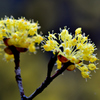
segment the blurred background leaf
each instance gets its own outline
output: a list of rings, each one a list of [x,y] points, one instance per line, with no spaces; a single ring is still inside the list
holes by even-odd
[[[50,31],[54,30],[54,32],[59,32],[59,28],[64,28],[62,27],[66,26],[70,28],[70,32],[74,33],[74,30],[78,27],[82,27],[83,32],[85,32],[87,36],[89,33],[89,38],[95,43],[98,49],[95,53],[97,53],[99,59],[100,55],[99,51],[100,47],[99,45],[100,43],[100,27],[99,29],[100,23],[100,10],[99,12],[100,6],[100,0],[0,0],[0,18],[4,17],[6,15],[10,17],[11,15],[15,18],[17,18],[23,16],[27,18],[25,19],[34,19],[35,22],[38,21],[41,27],[40,32],[42,30],[43,34],[47,34],[49,30]],[[65,71],[63,74],[65,75],[61,75],[52,82],[42,93],[37,96],[34,100],[100,100],[100,70],[97,70],[97,71],[96,75],[93,71],[92,75],[92,79],[87,81],[87,83],[81,76],[80,71],[76,70],[76,72],[71,72]],[[21,72],[25,93],[28,97],[37,87],[39,87],[44,80],[46,76],[47,66],[49,60],[53,53],[49,53],[45,52],[44,54],[41,50],[38,50],[37,54],[35,55],[31,53],[25,53],[21,54],[21,62],[20,66],[21,68]],[[1,55],[0,58],[0,100],[20,100],[19,90],[18,89],[16,81],[15,82],[14,63],[12,62],[8,62],[8,63],[3,60],[3,55]],[[53,72],[54,73],[56,69],[55,65]]]

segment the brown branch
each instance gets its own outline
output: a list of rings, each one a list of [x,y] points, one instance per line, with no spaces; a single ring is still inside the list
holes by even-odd
[[[58,69],[54,75],[51,76],[48,76],[48,75],[51,75],[51,71],[48,71],[46,79],[44,80],[44,82],[41,84],[41,86],[35,90],[36,91],[31,94],[30,96],[28,97],[28,100],[31,100],[36,97],[39,94],[59,75],[63,73],[69,65],[72,65],[73,63],[71,63],[69,60],[67,63],[64,63],[64,64],[63,63],[61,69]],[[52,68],[53,68],[54,64],[56,64],[54,63],[56,61],[56,57],[57,55],[55,57],[51,58],[51,59],[48,65],[48,67],[50,67],[52,71]],[[50,66],[50,65],[52,65]],[[48,69],[49,69],[49,68]]]
[[[51,83],[52,79],[50,76],[51,76],[51,73],[54,65],[57,59],[57,54],[59,53],[56,53],[54,57],[51,57],[50,62],[49,60],[48,67],[47,76],[45,80],[41,85],[41,86],[34,91],[28,98],[28,100],[31,100],[39,94]]]
[[[14,56],[15,70],[15,75],[17,76],[15,76],[17,84],[18,84],[20,94],[21,98],[21,100],[27,100],[27,98],[24,93],[24,90],[22,84],[21,72],[20,67],[20,52],[16,50],[17,49],[13,46],[9,46],[9,48],[12,52]]]
[[[58,69],[55,74],[51,76],[52,78],[52,80],[56,78],[56,77],[64,72],[69,65],[74,65],[74,63],[72,63],[69,61],[67,62],[62,64],[62,65],[61,69]]]
[[[48,65],[47,77],[50,77],[51,75],[51,73],[53,69],[55,63],[56,63],[58,53],[57,51],[53,57],[52,56],[48,64]]]
[[[51,58],[48,64],[47,78],[46,76],[46,78],[39,88],[38,88],[28,97],[25,96],[24,91],[22,84],[22,81],[20,67],[19,68],[20,64],[20,52],[16,49],[17,48],[13,46],[9,46],[9,48],[12,52],[14,56],[15,68],[15,72],[16,76],[15,77],[18,85],[21,98],[21,100],[32,100],[33,99],[45,89],[55,78],[61,74],[63,73],[61,72],[64,72],[69,65],[74,64],[69,61],[67,63],[63,63],[61,69],[58,69],[55,74],[51,76],[51,73],[53,69],[54,63],[55,65],[57,58],[57,54],[59,53],[56,53],[54,57]]]

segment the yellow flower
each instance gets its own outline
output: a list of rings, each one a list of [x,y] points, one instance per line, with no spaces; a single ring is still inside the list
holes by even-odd
[[[97,69],[96,66],[96,62],[98,59],[94,53],[94,51],[98,48],[96,48],[95,44],[93,44],[90,40],[90,38],[89,40],[87,35],[86,37],[84,32],[82,35],[82,31],[81,28],[77,28],[75,31],[75,34],[70,34],[68,30],[64,28],[65,29],[62,29],[60,33],[52,34],[49,33],[48,39],[47,37],[45,44],[41,47],[43,47],[45,51],[53,51],[53,54],[55,54],[55,52],[58,52],[57,68],[59,69],[61,65],[59,62],[59,61],[63,63],[67,63],[65,62],[69,61],[73,63],[74,63],[74,65],[69,67],[70,70],[77,68],[81,71],[81,74],[83,78],[90,78],[90,72],[93,70]],[[84,63],[86,62],[85,61],[90,63],[88,64],[89,63]]]
[[[80,71],[84,72],[88,72],[88,68],[85,64],[84,66],[80,67],[79,68]]]
[[[56,40],[55,41],[56,37],[55,34],[50,34],[49,32],[48,40],[47,40],[45,45],[41,46],[47,51],[51,51],[54,50],[57,46],[58,44]]]
[[[75,31],[75,34],[80,34],[81,32],[81,28],[77,28]]]
[[[92,70],[99,69],[95,67],[97,66],[96,65],[92,63],[91,62],[88,66],[89,69]]]
[[[40,35],[35,36],[33,37],[34,41],[35,42],[39,44],[40,44],[41,41],[43,41],[43,37]]]
[[[58,60],[56,61],[57,65],[57,69],[60,69],[62,65],[62,63]]]
[[[29,51],[32,52],[36,52],[36,49],[34,44],[30,44],[32,45],[29,45]]]
[[[43,37],[42,36],[37,33],[39,32],[37,32],[40,27],[39,28],[38,23],[36,23],[30,20],[29,21],[24,18],[22,18],[14,19],[11,15],[11,18],[5,17],[5,18],[0,20],[0,44],[5,44],[5,46],[14,46],[20,48],[25,48],[29,49],[30,52],[36,52],[35,49],[36,51],[35,43],[36,43],[40,44],[43,39]]]
[[[86,72],[82,71],[81,74],[83,78],[90,78],[90,72]]]
[[[6,53],[5,54],[4,56],[7,61],[14,60],[14,55],[12,55],[14,54],[10,55]]]

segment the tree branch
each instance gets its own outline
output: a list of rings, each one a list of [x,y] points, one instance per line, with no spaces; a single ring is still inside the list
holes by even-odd
[[[16,81],[18,85],[21,98],[21,100],[27,100],[27,98],[24,93],[24,89],[23,88],[21,75],[20,64],[20,52],[16,50],[17,49],[13,46],[9,46],[9,48],[12,52],[14,56],[15,70],[15,75]]]
[[[63,63],[61,69],[58,69],[55,74],[51,76],[51,73],[53,69],[54,64],[55,64],[57,59],[57,55],[58,53],[55,54],[53,58],[52,56],[48,64],[47,78],[46,76],[46,78],[39,88],[38,88],[28,97],[25,96],[24,91],[22,84],[21,71],[19,65],[20,67],[20,52],[16,49],[17,48],[13,46],[9,46],[9,48],[12,52],[14,56],[15,68],[15,72],[16,76],[15,77],[18,85],[21,98],[21,100],[32,100],[34,98],[44,90],[55,78],[61,74],[63,73],[61,72],[64,72],[69,65],[74,64],[69,61],[67,63]]]
[[[62,72],[64,72],[69,65],[72,65],[73,63],[70,62],[69,60],[67,63],[63,63],[61,69],[58,69],[54,75],[50,76],[51,75],[51,72],[54,65],[56,61],[57,55],[50,59],[50,61],[48,65],[48,70],[50,69],[51,71],[48,71],[46,79],[44,81],[39,88],[36,89],[34,92],[28,97],[28,100],[31,100],[36,97],[36,96],[41,93],[58,75],[62,74]],[[50,65],[52,65],[50,66]],[[49,68],[50,67],[50,68]]]

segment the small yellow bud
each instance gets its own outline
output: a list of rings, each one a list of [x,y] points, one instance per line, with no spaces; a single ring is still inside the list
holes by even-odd
[[[57,65],[57,69],[60,69],[62,64],[59,60],[56,61]]]
[[[76,42],[76,39],[73,39],[74,42]]]
[[[13,54],[11,55],[5,53],[5,58],[8,62],[9,61],[14,59],[14,55]]]
[[[12,36],[13,38],[17,38],[18,36],[15,32]]]
[[[43,47],[45,51],[50,51],[51,49],[50,50],[50,45],[49,44],[45,44]]]
[[[97,59],[95,56],[90,56],[90,62],[95,62]]]
[[[36,43],[40,43],[43,39],[42,36],[38,35],[33,37],[35,38],[34,39]]]
[[[83,44],[82,43],[78,43],[77,45],[77,49],[82,49],[83,48]]]
[[[84,65],[84,66],[78,68],[83,72],[87,72],[88,71],[88,67]]]
[[[68,38],[68,34],[69,34],[68,30],[64,29],[63,29],[60,35],[61,35],[61,38],[63,41]]]
[[[8,20],[7,18],[7,22],[10,22],[9,18]]]
[[[29,49],[30,52],[35,52],[36,50],[34,44],[30,44]]]
[[[23,24],[27,25],[27,22],[26,22]]]
[[[90,72],[88,72],[82,71],[81,74],[83,78],[91,78],[89,76]]]
[[[72,62],[76,60],[77,59],[73,56],[71,60]]]
[[[66,70],[71,71],[73,71],[75,69],[75,65],[69,65],[66,69]]]
[[[75,31],[75,35],[80,34],[82,29],[81,28],[77,28]]]
[[[88,65],[89,69],[91,70],[95,70],[96,68],[95,64],[92,64],[92,63]]]
[[[70,48],[65,48],[65,51],[68,56],[71,52]]]
[[[5,29],[2,29],[2,32],[5,32]]]
[[[24,22],[24,19],[21,19],[22,22]]]

